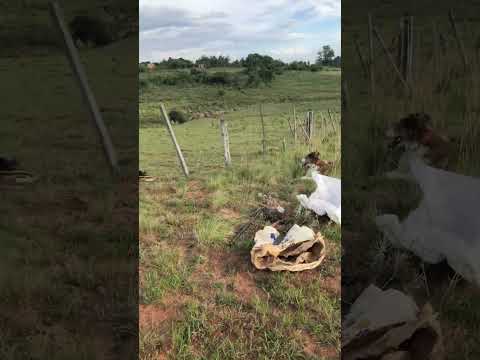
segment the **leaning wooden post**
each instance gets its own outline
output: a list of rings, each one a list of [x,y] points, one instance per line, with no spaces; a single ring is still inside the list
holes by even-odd
[[[183,171],[185,176],[188,177],[189,175],[189,171],[181,150],[181,149],[176,139],[171,123],[166,110],[162,102],[160,105],[162,114],[165,121],[167,125],[167,128],[175,147],[177,155],[180,161],[181,165]]]
[[[62,36],[70,64],[78,81],[83,96],[88,106],[90,114],[93,120],[101,139],[104,151],[112,171],[115,175],[119,173],[117,155],[109,134],[108,130],[105,125],[100,111],[93,93],[89,85],[87,77],[71,35],[65,22],[62,10],[56,0],[49,3],[52,17]]]
[[[263,110],[263,104],[260,104],[260,113],[262,129],[262,148],[263,154],[265,157],[266,151],[266,141],[265,128]]]
[[[229,138],[227,124],[222,114],[220,120],[220,125],[223,142],[224,150],[224,156],[225,166],[227,167],[231,165],[231,158],[229,146]]]

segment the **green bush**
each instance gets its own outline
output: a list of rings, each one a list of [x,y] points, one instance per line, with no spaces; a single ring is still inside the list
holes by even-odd
[[[216,72],[214,73],[209,75],[205,78],[205,82],[208,84],[217,85],[231,85],[233,82],[233,78],[234,78],[233,74],[226,72]]]
[[[189,120],[186,114],[180,111],[173,109],[175,110],[171,110],[168,115],[171,122],[176,123],[182,124],[188,121]]]
[[[149,84],[149,81],[143,78],[140,78],[139,81],[139,87],[141,90],[147,88]]]

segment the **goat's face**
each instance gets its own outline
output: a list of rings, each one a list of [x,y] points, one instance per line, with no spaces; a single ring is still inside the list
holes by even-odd
[[[422,113],[413,113],[401,119],[388,127],[385,132],[385,137],[390,149],[398,147],[400,145],[404,147],[411,147],[420,144],[425,135],[432,130],[431,121],[430,117],[426,114]]]
[[[305,167],[309,167],[312,165],[316,165],[317,163],[320,159],[320,155],[318,151],[314,152],[312,152],[307,155],[306,157],[301,160],[303,166]]]

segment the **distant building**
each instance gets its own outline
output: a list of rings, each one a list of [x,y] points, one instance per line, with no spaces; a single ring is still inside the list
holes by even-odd
[[[154,71],[156,69],[156,65],[153,63],[148,63],[147,65],[147,69],[150,71]]]

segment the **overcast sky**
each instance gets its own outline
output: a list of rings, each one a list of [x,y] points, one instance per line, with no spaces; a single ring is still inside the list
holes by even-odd
[[[161,0],[140,0],[140,61],[158,61],[170,57],[181,57],[193,60],[203,55],[227,55],[236,60],[254,52],[265,54],[284,61],[301,60],[314,61],[318,50],[325,44],[331,45],[337,55],[340,55],[341,31],[340,19],[341,13],[341,0]]]

